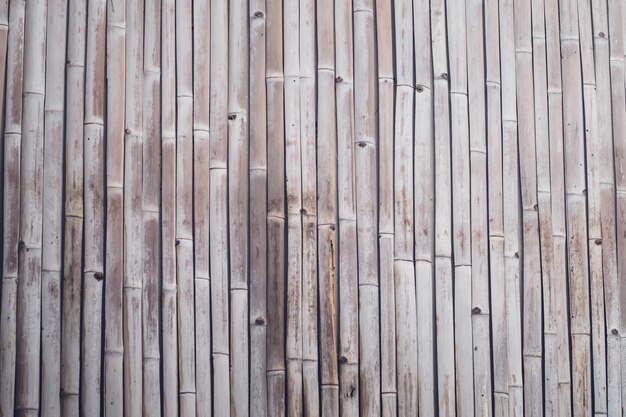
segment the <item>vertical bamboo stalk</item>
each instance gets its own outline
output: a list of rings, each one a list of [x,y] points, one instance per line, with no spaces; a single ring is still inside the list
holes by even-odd
[[[16,321],[15,312],[15,304],[17,280],[17,247],[19,236],[17,217],[19,213],[19,139],[17,135],[7,136],[5,127],[6,123],[5,119],[9,117],[5,112],[5,103],[13,99],[5,99],[5,92],[12,91],[9,82],[15,82],[18,78],[11,74],[6,78],[7,68],[18,63],[14,60],[22,54],[17,55],[11,60],[7,54],[9,25],[9,0],[3,0],[0,4],[0,81],[0,114],[2,118],[0,125],[2,132],[0,139],[0,159],[2,163],[1,181],[3,186],[1,194],[2,202],[0,209],[3,214],[3,220],[0,230],[3,239],[2,252],[2,267],[0,279],[0,358],[0,415],[9,415],[13,410],[14,399],[15,361],[15,325]]]
[[[355,139],[356,212],[357,224],[359,320],[359,356],[360,416],[381,416],[380,326],[379,295],[379,266],[377,245],[378,235],[377,220],[378,216],[377,203],[377,148],[376,115],[375,28],[374,2],[370,0],[356,0],[353,5],[355,54],[354,58],[355,114]]]
[[[395,316],[394,255],[394,197],[393,193],[394,153],[394,89],[393,50],[387,46],[393,43],[392,2],[376,2],[376,27],[378,83],[378,193],[379,205],[378,209],[379,261],[380,316],[381,373],[382,417],[396,416],[397,406]]]
[[[164,417],[178,416],[178,326],[177,317],[178,305],[177,300],[176,249],[176,62],[175,0],[163,0],[161,10],[161,94],[160,98],[161,108],[161,199],[160,203],[161,227],[161,269],[162,273],[161,292],[161,326],[162,400],[162,412]]]
[[[228,42],[229,57],[228,104],[228,203],[230,279],[230,335],[231,353],[230,357],[231,373],[231,414],[240,417],[247,417],[249,413],[248,396],[249,392],[248,366],[249,362],[248,317],[248,226],[249,206],[248,202],[249,138],[248,109],[249,83],[249,57],[248,10],[247,1],[237,0],[229,3],[229,33]]]
[[[124,331],[124,417],[138,417],[142,415],[143,382],[142,339],[143,254],[143,209],[142,205],[143,185],[143,34],[144,1],[126,2],[127,32],[126,53],[125,118],[124,193],[124,272],[123,305]]]
[[[214,385],[213,400],[213,409],[215,417],[225,417],[230,415],[230,367],[228,296],[228,193],[227,173],[228,143],[227,118],[228,102],[228,2],[223,0],[212,0],[211,4],[210,91],[210,152],[209,161],[210,177],[209,181],[210,197],[210,256],[212,337],[213,379],[221,382]]]
[[[318,241],[317,250],[319,286],[319,333],[321,401],[321,416],[326,417],[339,417],[338,336],[338,285],[336,271],[337,249],[337,150],[335,83],[334,11],[334,2],[330,0],[317,0],[317,7],[317,115],[317,193],[319,197],[317,204]]]
[[[41,300],[42,232],[43,218],[44,114],[47,4],[45,0],[28,2],[25,12],[24,27],[24,50],[22,126],[20,209],[20,248],[18,255],[16,358],[15,416],[38,416],[40,407]]]
[[[176,2],[176,94],[177,100],[176,123],[176,236],[178,307],[178,360],[179,364],[178,375],[179,410],[181,416],[196,416],[195,314],[193,212],[193,76],[192,25],[192,2],[188,0]]]
[[[61,361],[61,415],[70,417],[79,415],[80,353],[81,306],[82,282],[82,264],[81,260],[83,231],[83,139],[84,107],[84,79],[86,31],[86,4],[82,2],[70,2],[68,22],[68,41],[66,79],[66,90],[65,156],[66,164],[65,179],[65,232],[64,243],[62,320]]]
[[[209,157],[210,91],[210,52],[211,37],[209,24],[211,17],[209,0],[193,1],[193,155],[193,236],[194,242],[195,326],[196,368],[196,410],[198,416],[210,416],[212,403],[211,364],[211,322],[209,229],[210,225],[210,194],[207,190],[210,178]]]
[[[106,70],[107,74],[106,147],[106,240],[104,321],[105,325],[104,348],[104,415],[123,415],[123,354],[124,350],[123,329],[124,243],[124,204],[123,195],[124,191],[125,117],[125,73],[126,17],[124,4],[107,2],[106,52],[107,56]]]
[[[143,112],[143,134],[144,138],[143,155],[143,181],[142,194],[144,259],[143,264],[142,326],[143,338],[142,342],[143,370],[143,408],[146,415],[159,416],[161,411],[160,344],[160,302],[161,242],[160,218],[161,186],[161,98],[160,94],[161,64],[161,0],[145,2],[143,87],[144,91]]]
[[[316,74],[315,1],[303,0],[300,5],[300,50],[300,129],[301,147],[302,213],[302,329],[303,415],[308,416],[320,416],[319,406],[318,339],[317,226],[316,135]]]
[[[67,30],[67,0],[48,2],[47,31],[46,37],[56,41],[47,43],[46,52],[46,98],[45,105],[43,212],[44,216],[42,242],[42,336],[41,369],[41,416],[46,417],[60,417],[60,362],[61,312],[63,205],[63,159],[65,71]],[[1,52],[7,48],[0,45],[0,61],[4,62],[5,53]],[[0,40],[6,45],[6,35],[0,34]]]
[[[449,102],[448,63],[445,10],[444,1],[436,0],[431,3],[431,28],[433,71],[433,84],[435,192],[435,271],[436,325],[438,408],[443,415],[453,415],[456,410],[454,346],[454,329],[452,275],[452,218],[451,159],[449,118],[450,114]]]
[[[338,196],[338,217],[339,221],[338,240],[339,306],[339,341],[340,345],[339,358],[339,382],[340,414],[346,416],[356,416],[359,412],[359,404],[358,309],[357,250],[354,163],[354,120],[353,85],[353,47],[352,0],[343,0],[335,3],[335,55],[337,146],[338,163],[337,174]]]
[[[83,285],[82,301],[83,305],[82,330],[81,375],[81,414],[96,415],[100,412],[101,400],[101,379],[102,319],[105,233],[104,224],[104,118],[105,57],[106,2],[101,0],[88,1],[88,11],[85,80],[85,107],[83,140],[85,168],[84,178],[85,222],[84,238]]]
[[[250,2],[250,78],[250,164],[249,169],[250,199],[250,309],[249,313],[250,341],[250,409],[256,417],[268,417],[267,372],[267,260],[267,158],[267,115],[266,70],[266,11],[265,0],[255,0]]]
[[[285,166],[287,205],[287,247],[286,254],[287,276],[286,359],[287,363],[287,412],[289,416],[302,414],[302,339],[303,335],[302,320],[302,195],[300,105],[300,37],[299,14],[300,2],[284,2],[283,17],[283,32],[288,35],[283,38],[284,70],[285,82],[284,86]]]

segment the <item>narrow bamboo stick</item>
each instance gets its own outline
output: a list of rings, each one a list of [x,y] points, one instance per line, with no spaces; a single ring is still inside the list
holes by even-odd
[[[335,80],[334,13],[334,2],[330,0],[317,0],[317,112],[317,192],[318,196],[317,207],[318,240],[317,247],[319,290],[319,345],[321,397],[321,416],[326,417],[339,417],[338,326],[338,314],[337,245],[337,151]]]
[[[114,6],[108,1],[107,6],[106,52],[107,56],[106,75],[107,79],[106,120],[107,125],[106,134],[106,240],[104,319],[105,323],[104,346],[104,415],[123,415],[123,353],[124,349],[123,332],[124,239],[124,211],[123,188],[124,184],[125,124],[125,46],[126,42],[125,31],[126,20],[124,4]],[[116,62],[118,65],[110,65],[109,62]]]
[[[66,117],[65,130],[66,134],[65,145],[65,217],[63,277],[61,360],[61,415],[70,417],[79,415],[80,364],[80,323],[82,284],[82,266],[83,212],[83,139],[84,107],[84,79],[86,31],[86,3],[71,2],[69,6],[68,25],[68,41],[66,79]]]
[[[378,83],[378,194],[379,205],[378,210],[379,254],[380,320],[380,328],[382,416],[387,417],[395,416],[397,412],[397,405],[395,315],[394,254],[394,222],[393,169],[394,107],[394,91],[393,50],[386,46],[392,44],[393,35],[392,6],[390,2],[376,2],[376,27]]]
[[[160,208],[161,230],[161,333],[162,401],[162,413],[164,417],[178,416],[178,342],[176,252],[176,83],[175,79],[176,67],[175,42],[176,38],[175,25],[175,0],[163,0],[161,4],[161,114],[161,195]]]
[[[238,0],[229,2],[229,27],[228,48],[229,52],[228,107],[228,198],[230,301],[231,320],[230,324],[231,364],[231,415],[245,417],[249,416],[249,406],[248,402],[249,388],[248,366],[249,361],[248,318],[248,226],[249,206],[248,202],[249,138],[248,110],[249,80],[249,32],[247,8],[247,1]]]
[[[210,223],[210,193],[206,191],[210,186],[209,150],[210,100],[210,49],[211,41],[210,26],[211,12],[209,0],[193,1],[193,216],[195,308],[196,388],[196,410],[198,416],[211,416],[212,396],[211,347],[211,305],[210,282],[210,239],[209,235]]]
[[[431,30],[433,65],[433,98],[435,174],[435,271],[436,325],[438,410],[445,415],[453,415],[456,411],[454,344],[454,333],[452,265],[452,230],[451,159],[449,118],[450,114],[449,102],[448,63],[445,10],[444,1],[436,0],[431,3]]]
[[[265,78],[266,74],[266,13],[265,0],[256,0],[250,2],[250,78],[250,165],[249,170],[250,192],[250,281],[250,309],[249,314],[250,338],[250,409],[256,417],[268,417],[267,400],[267,303],[267,165],[267,99]],[[316,253],[314,248],[312,254]]]
[[[142,205],[143,185],[143,36],[144,5],[142,1],[126,3],[127,30],[126,34],[125,123],[124,185],[124,282],[123,286],[124,356],[124,417],[140,417],[143,411],[142,397],[143,399],[142,322],[143,266],[143,209]]]
[[[227,127],[228,83],[228,1],[214,0],[211,3],[211,39],[210,110],[210,154],[209,161],[210,177],[209,181],[210,197],[210,255],[212,338],[213,378],[221,383],[214,385],[213,397],[213,412],[216,417],[226,417],[230,415],[229,325],[228,302],[228,214],[227,179],[228,137]]]
[[[143,114],[143,134],[144,138],[143,155],[143,180],[142,195],[144,260],[143,267],[142,322],[143,338],[142,342],[143,370],[143,410],[146,415],[160,416],[161,408],[160,347],[160,302],[161,248],[160,212],[161,194],[161,92],[160,87],[161,71],[161,0],[145,2],[143,73],[144,88]]]
[[[67,2],[62,0],[48,2],[47,30],[46,39],[55,39],[55,42],[48,42],[46,49],[46,96],[45,107],[43,211],[44,215],[42,242],[42,330],[41,367],[41,416],[46,417],[60,417],[60,375],[61,299],[63,212],[63,145],[65,109],[64,105],[67,28]],[[4,62],[5,53],[1,52],[4,47],[0,45],[0,61]],[[0,39],[6,46],[6,35],[0,34]]]
[[[316,132],[316,70],[315,1],[303,0],[300,5],[300,44],[299,48],[300,64],[300,127],[301,149],[302,210],[302,332],[303,414],[309,416],[320,416],[319,398],[318,325],[317,223]]]
[[[105,232],[104,227],[104,141],[105,61],[106,1],[93,0],[88,2],[88,11],[85,80],[85,107],[83,140],[85,168],[84,176],[85,186],[84,194],[85,214],[83,262],[83,289],[82,298],[83,308],[82,321],[81,382],[81,414],[94,415],[99,414],[101,405],[102,341],[102,322]]]
[[[337,171],[339,229],[338,236],[339,310],[339,382],[340,414],[344,416],[356,416],[359,412],[359,398],[358,303],[357,250],[354,163],[354,109],[353,86],[353,43],[352,0],[342,0],[335,3],[335,61],[336,95],[337,149],[338,160]]]

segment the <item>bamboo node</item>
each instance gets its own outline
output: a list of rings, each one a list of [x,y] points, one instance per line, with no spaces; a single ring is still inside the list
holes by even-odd
[[[237,115],[233,113],[229,113],[227,117],[229,121],[230,120],[235,120],[237,117]]]
[[[476,307],[472,308],[471,313],[477,315],[475,314],[480,314],[482,311],[480,307]]]
[[[594,243],[599,246],[602,244],[602,239],[596,239]]]
[[[264,17],[264,13],[260,11],[256,11],[258,12],[255,12],[253,16],[256,18],[260,18]]]
[[[265,321],[263,317],[260,316],[255,319],[255,324],[260,325],[266,324],[265,323]]]
[[[617,335],[619,334],[618,330],[614,328],[614,329],[611,330],[611,332],[613,335]]]

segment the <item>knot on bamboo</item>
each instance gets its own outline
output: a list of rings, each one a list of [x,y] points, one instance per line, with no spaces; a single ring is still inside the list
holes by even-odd
[[[614,329],[611,330],[611,332],[613,335],[617,335],[619,334],[618,330],[614,328]]]
[[[101,272],[98,272],[94,273],[94,278],[98,281],[100,281],[104,279],[104,274]]]
[[[417,84],[415,87],[415,89],[418,93],[422,93],[424,90],[424,86],[422,85]]]
[[[233,113],[229,113],[227,117],[229,121],[230,120],[235,120],[237,117],[237,115]]]
[[[265,323],[265,321],[263,317],[260,316],[255,319],[255,324],[260,325],[266,324]]]
[[[596,239],[594,243],[599,246],[602,245],[602,239]]]
[[[604,32],[599,32],[598,35],[600,38],[605,38],[605,36],[606,36]]]
[[[345,356],[341,355],[343,356],[340,356],[338,360],[340,364],[345,364],[349,361],[348,360]]]
[[[472,314],[476,315],[481,313],[482,311],[480,307],[473,307],[471,311],[472,313]]]
[[[341,83],[343,80],[344,79],[340,76],[338,76],[335,78],[335,82],[337,83]]]
[[[442,73],[441,76],[442,79],[444,80],[448,80],[448,74],[446,73]]]
[[[258,11],[253,14],[253,16],[256,18],[260,18],[264,17],[264,13],[260,11]]]

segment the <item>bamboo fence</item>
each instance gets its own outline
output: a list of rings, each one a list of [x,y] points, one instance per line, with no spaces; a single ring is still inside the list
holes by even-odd
[[[626,4],[615,0],[0,0],[0,209],[3,213],[0,294],[0,417],[70,416],[366,417],[621,417],[626,411]]]

